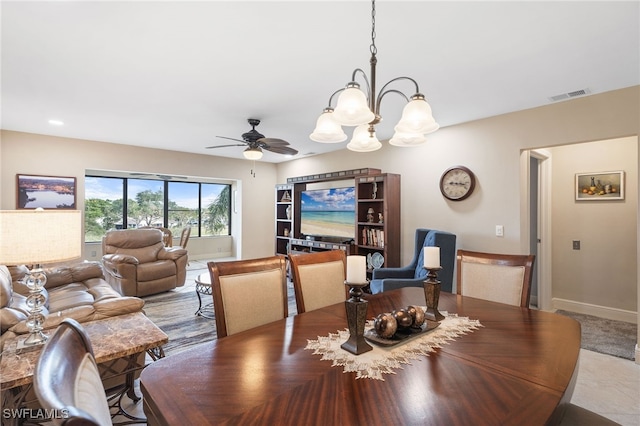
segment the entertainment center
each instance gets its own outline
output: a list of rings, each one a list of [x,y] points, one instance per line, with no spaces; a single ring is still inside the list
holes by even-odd
[[[350,255],[354,254],[367,256],[368,269],[383,267],[400,267],[400,174],[382,173],[380,169],[364,168],[289,178],[286,184],[276,185],[275,192],[276,219],[275,232],[275,253],[285,255],[296,252],[306,252],[341,249]]]

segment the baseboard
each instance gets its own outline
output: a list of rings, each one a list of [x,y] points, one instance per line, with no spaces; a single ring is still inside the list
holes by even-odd
[[[636,324],[638,323],[638,312],[630,311],[620,309],[601,306],[585,303],[562,299],[556,298],[552,298],[552,306],[553,310],[562,310],[596,316],[602,318],[610,319],[620,321]]]

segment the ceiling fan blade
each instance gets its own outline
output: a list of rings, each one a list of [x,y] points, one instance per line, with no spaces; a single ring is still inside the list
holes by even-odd
[[[268,145],[275,146],[289,145],[289,142],[286,141],[281,139],[273,138],[262,138],[257,140],[257,142],[264,143]]]
[[[227,145],[223,145],[211,146],[205,147],[205,149],[222,148],[227,147],[244,146],[247,144],[229,144]]]
[[[297,150],[290,147],[284,146],[265,146],[264,149],[275,153],[289,155],[294,155],[299,154]]]
[[[247,142],[243,140],[229,137],[221,136],[217,136],[215,137],[226,139],[235,141],[240,142],[244,144],[248,143]]]

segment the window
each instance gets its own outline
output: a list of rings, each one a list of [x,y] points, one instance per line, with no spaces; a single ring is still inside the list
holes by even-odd
[[[196,182],[178,182],[166,180],[138,179],[122,177],[85,176],[85,242],[99,242],[107,230],[133,228],[144,226],[166,227],[170,229],[174,235],[179,235],[183,227],[190,226],[192,237],[230,234],[231,202],[230,198],[231,186],[227,184]]]

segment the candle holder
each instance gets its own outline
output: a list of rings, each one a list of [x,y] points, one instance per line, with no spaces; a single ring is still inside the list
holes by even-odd
[[[423,284],[427,309],[425,312],[425,318],[434,321],[440,321],[445,318],[438,310],[439,299],[441,287],[441,282],[437,278],[437,271],[441,270],[441,267],[424,267],[428,271],[427,278]]]
[[[364,337],[364,329],[366,321],[368,302],[362,299],[362,288],[368,285],[368,282],[360,283],[352,283],[345,281],[345,285],[350,287],[349,293],[351,297],[345,303],[348,325],[350,336],[348,340],[341,345],[341,348],[353,354],[358,355],[369,351],[373,349],[366,341]]]

